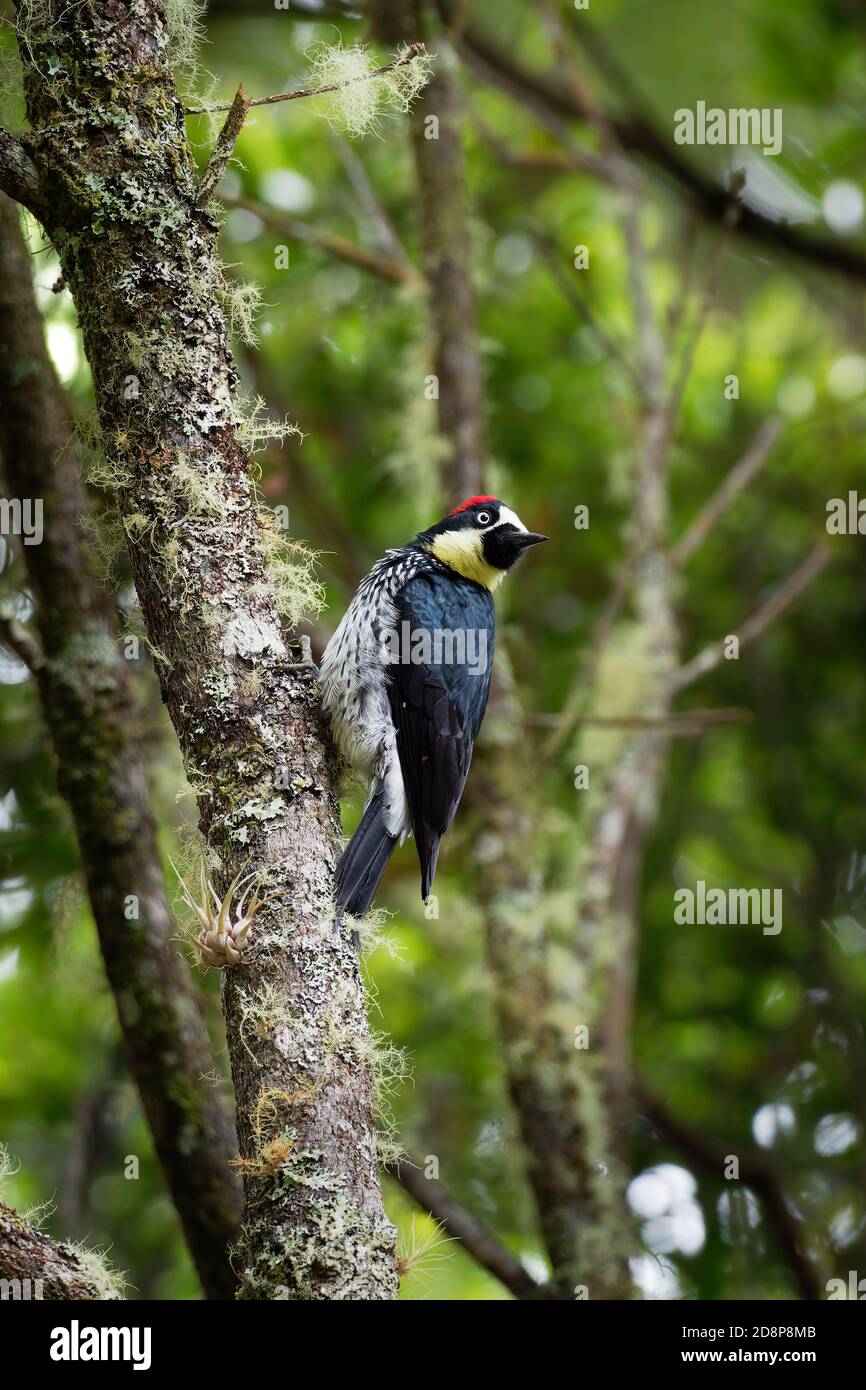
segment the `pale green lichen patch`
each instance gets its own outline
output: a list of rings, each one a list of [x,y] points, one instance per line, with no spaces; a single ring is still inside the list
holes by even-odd
[[[312,554],[278,527],[261,503],[244,440],[294,428],[253,417],[238,429],[237,381],[221,299],[225,277],[216,250],[218,224],[198,200],[197,174],[179,112],[160,7],[147,5],[148,26],[138,24],[139,0],[129,5],[81,5],[71,21],[40,28],[41,9],[27,3],[32,61],[24,57],[31,151],[45,173],[51,205],[47,225],[79,314],[101,425],[93,473],[122,520],[151,649],[156,655],[162,692],[196,794],[218,895],[248,860],[269,900],[254,933],[256,959],[222,974],[222,989],[238,1099],[238,1117],[248,1203],[242,1296],[393,1297],[396,1287],[393,1230],[384,1215],[375,1172],[374,1075],[394,1073],[376,1059],[377,1040],[368,1040],[356,957],[346,940],[325,941],[317,928],[328,900],[339,831],[329,750],[319,736],[320,707],[309,668],[294,662],[280,624],[317,611],[322,596]],[[169,24],[182,52],[195,6],[169,6]],[[118,995],[122,1014],[144,1010],[140,994],[126,989]],[[89,677],[85,652],[75,663],[75,680]],[[253,1002],[267,980],[278,993]]]
[[[87,1246],[79,1242],[66,1243],[65,1248],[73,1254],[87,1279],[94,1289],[94,1298],[98,1300],[124,1299],[129,1285],[125,1272],[120,1271],[108,1258],[107,1249]]]
[[[245,1225],[241,1249],[250,1254],[237,1296],[242,1299],[285,1298],[293,1300],[364,1300],[395,1297],[398,1274],[394,1257],[394,1229],[387,1220],[371,1220],[350,1192],[344,1177],[327,1169],[324,1150],[310,1147],[290,1153],[276,1174],[263,1181],[259,1208]],[[281,1209],[277,1220],[272,1206],[277,1202]]]
[[[310,68],[306,87],[335,89],[314,98],[315,106],[331,124],[353,136],[361,136],[377,129],[382,115],[388,111],[405,113],[428,81],[431,69],[429,57],[423,53],[411,61],[373,78],[371,74],[379,64],[366,46],[321,43],[308,50]]]

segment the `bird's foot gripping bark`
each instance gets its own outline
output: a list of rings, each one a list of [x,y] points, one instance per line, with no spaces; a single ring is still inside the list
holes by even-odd
[[[319,668],[313,659],[311,641],[309,635],[301,634],[297,638],[291,639],[286,643],[290,650],[298,649],[300,653],[300,659],[287,663],[292,669],[301,668],[305,669],[318,676]]]
[[[251,943],[253,922],[260,908],[269,898],[259,898],[255,885],[258,875],[241,870],[232,881],[221,900],[202,863],[199,876],[199,896],[195,896],[174,865],[180,882],[182,897],[202,929],[195,935],[188,935],[188,940],[202,969],[213,968],[224,969],[240,965]]]

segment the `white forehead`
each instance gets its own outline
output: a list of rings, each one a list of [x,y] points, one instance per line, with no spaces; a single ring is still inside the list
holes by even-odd
[[[527,529],[515,512],[506,506],[501,506],[499,510],[499,517],[496,526],[507,524],[511,525],[521,532],[526,532]]]

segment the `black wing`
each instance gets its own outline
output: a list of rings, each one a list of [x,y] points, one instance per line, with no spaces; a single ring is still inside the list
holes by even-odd
[[[456,645],[441,652],[432,652],[430,661],[403,660],[388,667],[391,714],[397,734],[397,749],[422,871],[422,899],[428,898],[437,866],[440,841],[457,811],[469,770],[474,742],[483,717],[489,691],[494,635],[493,603],[488,594],[475,585],[459,585],[438,575],[422,575],[411,581],[397,598],[398,630],[414,633],[449,630]],[[483,666],[479,658],[479,638],[483,635],[485,654]],[[469,651],[474,652],[474,660],[464,659]],[[463,661],[453,659],[463,651]]]

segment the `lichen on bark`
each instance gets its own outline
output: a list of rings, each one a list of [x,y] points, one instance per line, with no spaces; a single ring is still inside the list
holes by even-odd
[[[340,835],[333,762],[311,667],[299,664],[281,626],[248,457],[237,436],[236,376],[219,299],[223,280],[213,213],[199,204],[196,175],[171,70],[164,14],[156,0],[94,0],[71,9],[59,0],[49,0],[31,17],[21,50],[29,131],[26,141],[45,194],[45,222],[76,304],[91,367],[105,456],[114,461],[115,500],[128,537],[133,574],[164,697],[199,802],[201,827],[216,863],[219,891],[248,863],[269,895],[257,952],[223,979],[223,1000],[237,1101],[238,1131],[246,1192],[245,1233],[237,1261],[244,1297],[393,1298],[397,1283],[393,1230],[385,1217],[376,1169],[371,1070],[350,1044],[367,1036],[364,993],[350,942],[330,935],[331,882]],[[291,1002],[293,1021],[275,1037],[241,1036],[241,1015],[267,983]],[[292,1131],[292,1147],[276,1171],[259,1172],[255,1119],[262,1094],[276,1095],[273,1133]],[[346,1044],[328,1052],[327,1025],[336,1012]]]

